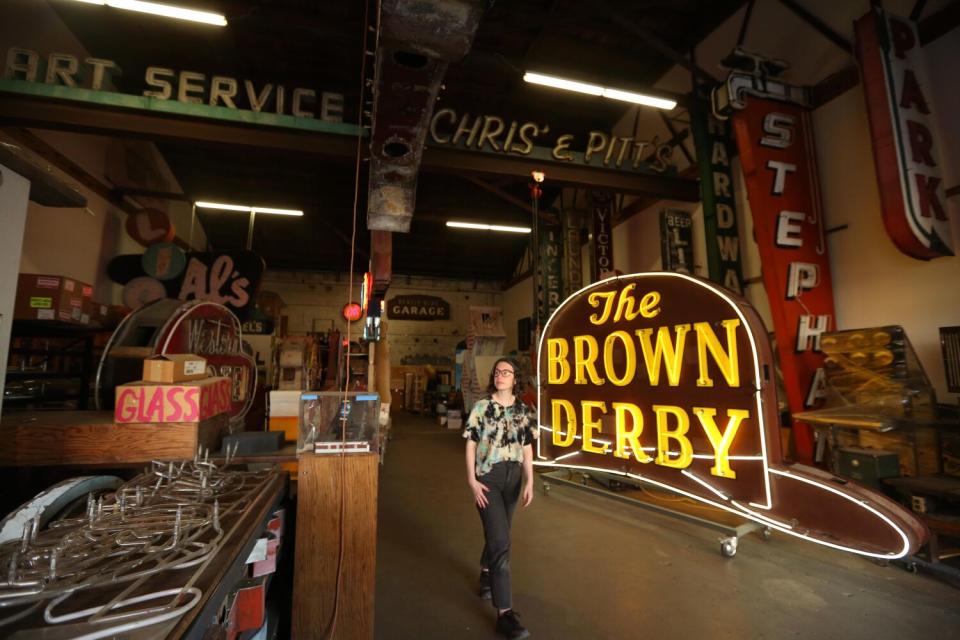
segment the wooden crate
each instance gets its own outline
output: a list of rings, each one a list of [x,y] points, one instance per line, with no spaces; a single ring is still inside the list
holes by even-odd
[[[229,415],[224,413],[198,423],[134,424],[114,424],[112,412],[79,411],[6,413],[0,423],[0,438],[5,443],[0,449],[0,466],[107,465],[124,465],[139,464],[153,460],[170,460],[192,458],[200,445],[218,452],[229,421]]]
[[[911,477],[933,475],[940,472],[940,460],[939,445],[936,429],[931,427],[918,427],[911,431],[893,431],[884,433],[868,430],[859,430],[859,446],[867,448],[896,452],[899,456],[901,475]]]

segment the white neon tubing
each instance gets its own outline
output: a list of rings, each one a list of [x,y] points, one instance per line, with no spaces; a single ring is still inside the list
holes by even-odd
[[[552,462],[533,462],[536,466],[578,469],[626,476],[667,490],[731,513],[754,521],[782,532],[807,541],[858,555],[886,560],[894,560],[906,556],[909,551],[909,543],[904,532],[888,518],[871,507],[829,487],[825,487],[878,516],[899,534],[904,544],[900,551],[894,553],[882,554],[865,551],[828,542],[792,530],[789,526],[742,507],[732,508],[715,501],[640,475],[583,465],[556,464]],[[785,472],[772,471],[777,474],[787,476],[816,485],[821,483],[812,482]]]
[[[726,501],[730,501],[730,497],[717,489],[691,472],[684,469],[680,471],[681,473],[703,486],[722,499]]]

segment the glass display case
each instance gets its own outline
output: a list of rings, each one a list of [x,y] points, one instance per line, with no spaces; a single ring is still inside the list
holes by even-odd
[[[378,423],[380,399],[377,393],[331,391],[327,392],[305,392],[300,395],[300,415],[297,453],[346,453],[379,452],[379,432]]]

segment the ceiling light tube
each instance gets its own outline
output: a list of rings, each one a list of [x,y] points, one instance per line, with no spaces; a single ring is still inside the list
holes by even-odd
[[[603,89],[603,97],[615,100],[634,103],[666,110],[673,110],[676,106],[676,101],[637,93],[624,91],[610,88]]]
[[[596,96],[602,96],[604,88],[596,85],[530,72],[526,72],[523,79],[527,82]]]
[[[475,223],[455,221],[447,221],[445,226],[449,227],[482,230],[515,233],[531,233],[530,227],[524,227],[500,225],[491,225]]]
[[[209,12],[140,0],[77,0],[83,3],[105,5],[114,8],[133,11],[223,27],[227,25],[227,20],[223,15]]]
[[[525,82],[591,95],[604,97],[610,99],[644,105],[667,110],[671,110],[676,107],[676,101],[643,94],[606,87],[526,71],[523,78]]]
[[[251,212],[276,215],[299,216],[304,216],[303,210],[281,209],[277,208],[230,204],[200,201],[194,203],[196,207],[200,208],[213,209],[250,213]]]

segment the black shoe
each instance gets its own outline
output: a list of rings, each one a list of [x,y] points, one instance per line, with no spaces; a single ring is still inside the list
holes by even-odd
[[[530,635],[528,630],[519,622],[518,614],[511,609],[498,616],[496,624],[496,631],[500,634],[512,639],[526,638]]]
[[[478,596],[482,599],[491,599],[492,595],[491,580],[489,571],[481,571],[479,579]]]

